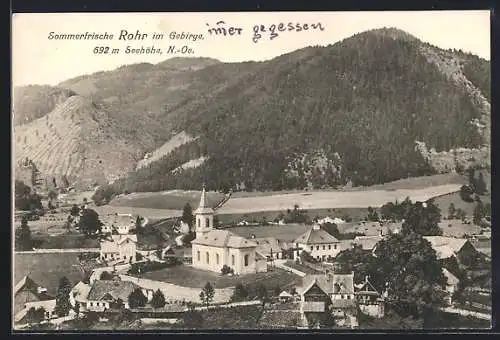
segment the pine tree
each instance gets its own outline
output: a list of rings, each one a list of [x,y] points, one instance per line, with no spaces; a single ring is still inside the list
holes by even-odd
[[[482,202],[482,201],[479,200],[476,204],[473,214],[473,220],[474,224],[479,225],[481,224],[481,220],[486,216],[486,211],[485,207]]]
[[[158,289],[158,290],[154,292],[152,298],[151,303],[152,307],[157,308],[161,308],[165,306],[166,302],[165,297],[162,292]]]
[[[67,316],[71,308],[71,305],[69,299],[69,295],[71,290],[71,286],[70,282],[66,276],[63,276],[60,280],[57,292],[56,299],[56,305],[54,310],[57,315],[62,317]]]
[[[455,218],[456,211],[455,206],[453,202],[451,202],[448,209],[448,218],[451,219]]]
[[[479,175],[478,179],[476,181],[475,192],[479,195],[484,195],[487,191],[487,187],[482,172],[480,172]]]
[[[183,222],[188,224],[189,225],[189,229],[191,230],[193,226],[194,218],[192,210],[192,208],[189,203],[186,203],[183,209],[183,213],[181,219]]]
[[[208,306],[213,299],[215,294],[215,291],[212,285],[208,282],[206,284],[200,293],[200,299],[208,308]]]
[[[145,306],[147,302],[147,298],[144,294],[140,288],[136,288],[135,290],[131,292],[128,298],[128,300],[130,308],[143,307]]]
[[[21,222],[21,226],[16,231],[16,244],[20,250],[32,250],[33,246],[33,242],[32,241],[30,227],[29,229],[27,218],[23,215]]]

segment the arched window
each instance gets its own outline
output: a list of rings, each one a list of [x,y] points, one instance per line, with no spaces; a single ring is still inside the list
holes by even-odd
[[[206,252],[206,263],[209,264],[209,252]]]
[[[197,261],[200,262],[201,260],[200,251],[197,251]]]
[[[208,218],[206,218],[206,227],[209,228],[210,228],[210,219]]]
[[[248,254],[244,256],[244,265],[247,266],[248,266],[249,262],[249,256]]]
[[[219,262],[219,255],[217,252],[216,257],[216,263],[218,266]]]
[[[235,264],[235,255],[233,255],[231,256],[232,262],[231,260],[233,267]]]
[[[200,218],[197,218],[197,227],[200,228]]]

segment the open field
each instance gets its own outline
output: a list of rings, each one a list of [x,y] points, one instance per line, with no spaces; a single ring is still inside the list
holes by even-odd
[[[218,215],[245,214],[252,214],[260,212],[266,212],[271,214],[293,208],[294,204],[299,204],[300,208],[321,213],[330,209],[346,210],[346,214],[359,208],[378,207],[389,201],[403,200],[408,196],[413,200],[419,200],[423,201],[429,198],[443,195],[458,191],[460,186],[467,181],[463,176],[456,174],[442,174],[438,175],[404,179],[388,183],[366,187],[344,188],[340,190],[329,189],[309,191],[305,190],[296,190],[273,192],[236,192],[232,194],[231,199],[218,210]],[[200,191],[169,190],[171,191],[134,193],[117,197],[108,205],[96,208],[106,213],[122,212],[127,213],[134,211],[145,216],[158,219],[179,216],[184,205],[188,203],[195,209],[199,203]],[[224,194],[216,192],[207,192],[209,203],[214,205],[223,199]]]
[[[244,213],[234,214],[226,214],[222,211],[218,210],[217,214],[219,221],[223,224],[230,224],[237,223],[241,221],[246,221],[252,223],[261,223],[264,219],[268,222],[274,221],[279,215],[286,212],[286,210],[272,211],[264,211]],[[364,219],[367,215],[367,210],[366,206],[361,208],[339,208],[317,209],[307,209],[304,213],[312,219],[317,218],[315,217],[322,218],[328,216],[341,218],[345,216],[349,217],[354,221],[359,221]],[[293,210],[293,207],[289,208]]]
[[[88,238],[84,235],[80,233],[76,232],[67,233],[56,235],[48,235],[44,233],[35,233],[31,235],[34,241],[34,247],[41,249],[61,249],[84,248],[99,248],[100,246],[99,239],[95,238]]]
[[[463,237],[464,234],[471,235],[475,234],[479,234],[482,228],[473,224],[465,224],[460,220],[452,219],[454,220],[447,220],[441,219],[443,220],[439,223],[439,227],[443,230],[443,236],[459,237]]]
[[[218,210],[218,214],[233,214],[266,211],[283,211],[287,209],[292,209],[296,203],[302,209],[354,208],[379,207],[388,202],[401,201],[408,197],[413,201],[425,201],[430,198],[447,194],[460,190],[460,184],[448,184],[419,189],[400,189],[392,191],[386,190],[352,191],[341,192],[337,191],[319,191],[303,193],[289,194],[283,194],[267,196],[236,198],[232,198]]]
[[[439,207],[443,216],[445,216],[448,214],[448,210],[450,203],[454,203],[455,209],[461,209],[465,211],[468,217],[472,219],[473,213],[476,203],[477,202],[467,202],[463,201],[460,197],[460,192],[455,192],[451,193],[437,197],[436,196],[435,202]],[[480,196],[481,200],[484,204],[491,203],[491,195],[486,195],[484,196]]]
[[[273,289],[278,285],[282,287],[294,285],[301,277],[278,268],[272,268],[272,272],[251,274],[240,276],[228,276],[208,271],[205,271],[182,265],[174,267],[168,268],[146,273],[139,276],[152,280],[156,280],[170,283],[186,287],[195,288],[202,288],[208,281],[217,289],[232,287],[239,283],[241,283],[250,289],[262,284],[269,289]]]
[[[344,187],[340,189],[332,189],[312,190],[309,192],[345,192],[368,191],[376,190],[389,191],[408,189],[408,190],[423,189],[436,186],[451,184],[463,185],[467,183],[467,179],[459,174],[442,174],[427,176],[408,178],[382,184],[368,186],[348,187]],[[248,192],[242,191],[233,193],[232,198],[258,197],[291,194],[299,194],[306,193],[309,191],[301,190],[283,190],[285,191],[265,192]]]
[[[14,264],[14,272],[13,283],[14,285],[26,275],[29,275],[34,281],[47,289],[49,293],[55,296],[60,278],[65,275],[73,285],[82,279],[82,274],[78,266],[78,253],[61,253],[39,254],[22,254],[16,253],[13,260]]]
[[[199,203],[201,194],[201,192],[199,191],[169,190],[171,191],[155,192],[133,193],[128,195],[124,195],[114,199],[110,203],[111,206],[129,207],[158,209],[175,210],[182,210],[185,204],[189,203],[195,210]],[[209,205],[214,206],[224,198],[223,194],[215,192],[207,192],[207,197]]]
[[[182,210],[157,209],[133,207],[119,206],[104,205],[93,208],[100,216],[111,215],[116,213],[121,214],[127,214],[138,215],[146,217],[151,220],[158,220],[165,219],[173,217],[178,217],[182,215]]]

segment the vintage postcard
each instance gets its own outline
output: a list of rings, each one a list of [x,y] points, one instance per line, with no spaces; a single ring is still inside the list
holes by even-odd
[[[490,126],[490,11],[419,11],[413,12],[79,13],[12,15],[12,70],[13,226],[12,329],[34,331],[120,331],[233,329],[242,330],[291,330],[490,329],[492,312]]]

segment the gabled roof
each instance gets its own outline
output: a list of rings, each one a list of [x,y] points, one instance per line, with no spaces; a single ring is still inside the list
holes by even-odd
[[[279,295],[279,297],[293,297],[290,293],[286,291],[282,291]]]
[[[336,238],[325,231],[318,226],[313,226],[307,231],[296,239],[293,243],[306,244],[317,244],[336,243],[340,242]]]
[[[382,240],[384,238],[381,236],[356,236],[353,241],[354,244],[359,245],[361,246],[363,250],[370,250],[370,251],[374,249],[376,244]]]
[[[41,301],[42,300],[49,300],[53,298],[53,297],[46,292],[39,292],[37,288],[42,287],[36,283],[27,275],[26,275],[15,285],[14,290],[14,296],[18,294],[20,292],[24,290],[31,292],[34,295]]]
[[[440,236],[424,236],[424,240],[425,239],[430,242],[432,247],[436,252],[438,259],[445,259],[453,256],[459,252],[463,248],[466,243],[471,243],[467,239],[461,238],[448,237]]]
[[[250,248],[257,247],[256,243],[252,241],[239,236],[229,231],[225,230],[212,230],[206,233],[197,235],[196,239],[191,242],[193,244],[204,245],[216,247],[244,248]]]
[[[450,285],[455,285],[459,283],[459,279],[449,271],[445,268],[442,268],[443,275],[445,276],[447,280],[447,284]]]
[[[108,294],[115,299],[120,299],[125,302],[127,302],[129,296],[135,289],[140,287],[134,283],[129,281],[111,280],[97,280],[93,283],[88,296],[88,300],[94,301],[98,301],[103,299]]]
[[[366,294],[367,293],[373,293],[377,295],[379,295],[379,293],[367,278],[364,279],[366,280],[359,284],[355,284],[354,286],[355,290],[355,293],[359,294],[360,293]]]
[[[80,281],[73,287],[70,293],[71,294],[72,294],[75,300],[75,301],[82,302],[87,301],[87,298],[91,289],[90,285]]]
[[[314,285],[318,286],[325,294],[331,294],[333,291],[333,287],[331,279],[328,275],[324,274],[310,274],[305,276],[302,280],[301,286],[297,288],[297,292],[301,295],[303,295],[309,291]]]
[[[333,293],[338,294],[350,294],[354,293],[354,273],[350,273],[352,274],[334,274],[332,275],[333,287]]]

